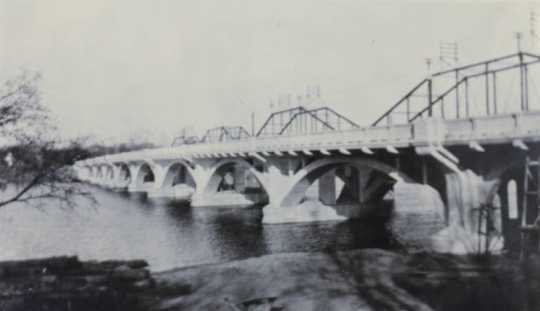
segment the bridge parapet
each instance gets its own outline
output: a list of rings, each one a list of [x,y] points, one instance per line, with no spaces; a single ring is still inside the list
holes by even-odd
[[[521,113],[483,117],[454,120],[449,120],[445,122],[446,132],[444,139],[445,144],[453,145],[456,144],[462,144],[469,141],[475,141],[481,143],[495,143],[503,141],[510,141],[517,139],[538,140],[540,137],[540,110],[535,112]]]
[[[480,143],[494,143],[516,139],[540,140],[540,111],[531,112],[454,120],[445,120],[434,118],[421,119],[413,124],[405,124],[393,126],[367,127],[337,132],[328,132],[309,135],[262,137],[254,137],[249,139],[217,143],[186,145],[178,147],[173,147],[150,149],[104,156],[80,161],[76,164],[83,165],[91,165],[105,163],[115,163],[143,161],[147,159],[153,160],[183,158],[225,158],[239,156],[245,156],[251,153],[283,153],[309,151],[348,149],[359,149],[366,147],[371,149],[386,148],[390,146],[397,148],[428,145],[454,145],[458,144],[467,145],[472,141]]]
[[[194,157],[228,157],[255,152],[285,152],[294,151],[348,148],[359,149],[363,147],[376,148],[384,148],[389,145],[397,147],[407,147],[413,139],[413,124],[405,124],[396,126],[367,127],[338,132],[328,132],[309,135],[283,136],[250,138],[245,140],[217,143],[186,145],[179,147],[156,148],[103,156],[81,161],[77,163],[90,165],[107,162],[125,162],[140,161],[146,159],[164,159]]]

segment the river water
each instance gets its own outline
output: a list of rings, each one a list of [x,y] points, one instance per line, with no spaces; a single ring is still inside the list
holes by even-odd
[[[0,211],[0,260],[22,259],[63,255],[76,255],[85,260],[128,259],[144,259],[149,262],[152,270],[159,271],[177,267],[206,263],[212,263],[282,252],[317,251],[328,249],[380,248],[400,250],[420,249],[429,247],[429,237],[445,226],[437,213],[431,206],[417,206],[395,209],[390,217],[378,217],[362,220],[351,220],[339,222],[279,224],[261,224],[262,213],[261,209],[193,208],[185,203],[177,203],[162,199],[149,199],[143,194],[118,193],[91,186],[96,203],[83,199],[79,200],[76,208],[59,207],[57,203],[45,203],[39,208],[17,205],[8,206]]]

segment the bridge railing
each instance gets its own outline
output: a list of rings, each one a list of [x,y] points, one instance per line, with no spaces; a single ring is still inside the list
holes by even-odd
[[[188,145],[164,148],[142,150],[104,156],[77,162],[82,165],[87,164],[133,162],[203,157],[224,158],[230,157],[245,156],[253,152],[257,152],[263,155],[267,152],[275,153],[280,152],[285,155],[290,152],[317,151],[325,150],[334,152],[341,149],[355,150],[364,148],[409,147],[429,143],[431,133],[425,131],[425,121],[413,124],[404,124],[391,126],[365,127],[346,131],[321,133],[310,135],[302,135],[263,137],[254,137],[244,140]],[[444,129],[440,142],[446,144],[468,144],[472,142],[485,143],[501,141],[512,141],[518,139],[538,139],[540,135],[540,111],[526,112],[485,116],[463,119],[446,120],[441,124]]]
[[[532,108],[529,102],[530,75],[531,67],[540,62],[540,56],[522,51],[517,53],[435,73],[420,82],[401,98],[371,125],[376,126],[383,124],[410,123],[420,118],[436,116],[446,119],[453,119],[468,118],[474,116],[490,116],[502,113],[528,111]],[[510,103],[510,107],[501,100],[509,100],[503,97],[509,94],[502,94],[500,85],[513,87],[516,74],[519,82],[519,100],[514,101],[520,105]]]
[[[413,139],[412,132],[412,125],[405,124],[391,127],[367,127],[351,129],[343,131],[323,132],[306,135],[274,136],[252,137],[242,140],[235,140],[223,142],[214,142],[203,144],[195,144],[172,147],[141,150],[104,156],[90,159],[89,163],[95,161],[122,162],[167,159],[186,157],[192,157],[217,156],[222,157],[235,156],[240,153],[261,152],[272,152],[279,151],[285,153],[295,151],[328,149],[351,148],[366,146],[377,147],[383,147],[387,145],[405,146]]]

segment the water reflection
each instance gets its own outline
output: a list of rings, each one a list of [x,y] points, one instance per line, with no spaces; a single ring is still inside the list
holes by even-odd
[[[261,225],[262,211],[257,209],[192,208],[187,204],[158,199],[149,199],[143,194],[119,193],[93,188],[98,205],[92,206],[87,200],[82,200],[77,208],[72,210],[47,207],[41,210],[18,206],[10,206],[0,211],[0,260],[75,254],[84,259],[127,259],[142,258],[148,260],[155,271],[180,266],[216,262],[282,252],[316,251],[328,249],[345,249],[375,247],[393,249],[403,247],[422,247],[426,245],[428,236],[443,226],[436,213],[395,211],[390,219],[378,217],[367,220],[352,220],[341,222]]]

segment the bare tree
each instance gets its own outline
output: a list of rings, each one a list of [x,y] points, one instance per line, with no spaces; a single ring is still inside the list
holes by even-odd
[[[14,78],[4,83],[0,88],[0,208],[15,202],[41,204],[44,199],[55,199],[70,206],[74,205],[74,197],[81,195],[88,196],[89,194],[76,179],[71,166],[76,160],[85,156],[84,151],[76,142],[61,142],[57,139],[56,130],[49,117],[49,113],[42,104],[38,86],[40,75],[23,72]]]

